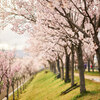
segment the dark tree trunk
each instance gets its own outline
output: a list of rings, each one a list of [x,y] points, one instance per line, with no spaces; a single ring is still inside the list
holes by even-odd
[[[69,74],[69,64],[70,66],[69,62],[70,58],[69,55],[66,55],[65,66],[65,83],[70,81]]]
[[[53,71],[52,64],[52,62],[48,60],[49,65],[51,73]]]
[[[78,62],[79,71],[80,85],[80,93],[82,93],[86,92],[85,84],[84,71],[84,65],[82,53],[82,49],[81,46],[82,48],[81,44],[80,42],[77,48],[77,52]]]
[[[90,72],[90,59],[88,59],[88,72]]]
[[[92,72],[94,72],[94,64],[92,64]]]
[[[7,88],[7,100],[9,99],[9,79],[7,77],[7,86],[6,84]]]
[[[62,58],[61,60],[60,58],[61,62],[61,80],[64,80],[64,66]]]
[[[25,89],[24,86],[24,79],[23,82],[23,91]]]
[[[26,77],[24,75],[24,90],[26,87],[25,81]]]
[[[25,76],[23,76],[23,91],[25,88]]]
[[[52,71],[52,65],[50,61],[50,71]]]
[[[52,62],[53,71],[56,75],[56,63],[54,62]]]
[[[53,67],[53,71],[56,75],[56,67],[55,66]]]
[[[14,91],[14,85],[12,86],[13,92],[13,100],[15,100]]]
[[[72,51],[72,61],[71,68],[72,66],[71,72],[72,70],[71,75],[71,86],[75,85],[74,84],[74,45],[72,43],[71,53]]]
[[[20,93],[22,93],[21,84],[21,78],[20,81]]]
[[[0,77],[0,95],[2,92],[1,93],[3,82],[3,80],[2,82],[4,74]]]
[[[19,98],[19,92],[18,88],[19,84],[18,83],[18,79],[17,81],[17,98]]]
[[[96,27],[92,24],[94,31],[93,40],[94,44],[95,44],[99,47],[96,49],[96,53],[98,62],[98,70],[100,74],[100,42],[98,37],[98,33],[99,35],[97,28],[96,30],[97,27]],[[99,24],[100,24],[100,17],[99,15],[99,20],[96,22],[99,23],[98,26],[98,30],[100,28]]]
[[[91,61],[92,65],[92,72],[94,72],[94,61],[93,60]]]
[[[100,73],[100,47],[98,47],[98,50],[97,48],[96,52],[98,63],[98,70]]]
[[[53,66],[53,62],[51,62],[51,71],[54,72]]]
[[[59,58],[57,61],[57,65],[58,73],[57,78],[60,78],[61,76],[60,65]]]
[[[1,93],[1,84],[0,86],[0,95]]]
[[[15,100],[14,89],[14,80],[13,78],[12,82],[11,86],[12,84],[13,96],[13,100]]]
[[[95,55],[91,56],[91,60],[92,68],[92,72],[94,72],[94,56]]]

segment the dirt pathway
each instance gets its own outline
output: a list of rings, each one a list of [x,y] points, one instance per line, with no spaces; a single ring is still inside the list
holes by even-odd
[[[85,75],[85,79],[87,79],[92,80],[96,82],[100,82],[100,76],[97,76]],[[79,74],[78,73],[74,73],[75,76],[79,76]]]

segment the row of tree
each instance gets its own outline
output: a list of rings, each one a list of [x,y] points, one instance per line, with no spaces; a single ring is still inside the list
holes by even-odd
[[[2,28],[9,24],[12,24],[12,30],[18,32],[16,33],[24,34],[22,33],[27,32],[30,34],[30,38],[29,43],[31,44],[29,50],[27,51],[31,52],[32,56],[36,59],[38,59],[38,62],[46,63],[47,60],[49,62],[51,66],[55,66],[55,61],[57,61],[57,65],[59,66],[59,61],[60,59],[62,65],[60,66],[64,66],[62,58],[64,59],[65,57],[65,61],[66,75],[65,73],[66,83],[69,79],[69,65],[71,65],[72,71],[72,80],[74,77],[74,73],[73,75],[74,69],[74,61],[78,61],[79,74],[80,82],[80,93],[82,93],[86,91],[85,85],[84,70],[84,59],[88,57],[88,61],[95,53],[97,55],[98,65],[98,70],[100,73],[100,20],[100,1],[98,0],[26,0],[12,0],[9,2],[6,0],[5,1],[1,0],[0,16],[1,26]],[[63,74],[63,69],[65,68],[61,67],[62,68],[61,70]],[[50,67],[51,69],[56,67]],[[59,68],[58,66],[58,71],[60,71]]]
[[[15,100],[15,96],[14,91],[16,86],[17,90],[17,99],[19,96],[19,90],[20,90],[20,94],[25,87],[24,85],[25,81],[26,81],[36,72],[36,68],[33,67],[33,59],[29,57],[23,58],[17,58],[15,57],[15,53],[12,51],[0,51],[0,96],[2,92],[6,90],[6,94],[7,100],[8,100],[9,96],[9,90],[12,86],[13,98],[13,100]],[[20,88],[18,91],[19,85],[20,87]],[[22,85],[23,89],[21,87]]]

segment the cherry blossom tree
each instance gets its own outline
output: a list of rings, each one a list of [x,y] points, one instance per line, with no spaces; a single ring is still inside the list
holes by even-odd
[[[1,68],[0,72],[1,74],[1,78],[0,82],[2,82],[2,86],[5,87],[6,87],[7,91],[7,98],[8,100],[9,88],[9,87],[11,83],[11,78],[14,72],[14,70],[12,74],[11,70],[11,66],[13,62],[14,58],[14,53],[12,52],[5,51],[1,51],[1,58],[0,56],[1,60],[0,58],[1,64],[0,68]],[[0,90],[1,92],[1,87]]]
[[[79,42],[77,46],[77,55],[79,58],[78,57],[80,72],[81,73],[80,76],[81,79],[79,80],[83,80],[84,78],[84,66],[82,58],[82,50],[81,46],[82,48],[82,42],[84,41],[80,41],[84,38],[90,36],[90,30],[88,33],[86,30],[86,32],[81,28],[84,28],[85,20],[86,22],[85,16],[84,16],[81,14],[80,14],[79,10],[77,10],[75,5],[73,6],[72,7],[73,3],[71,0],[71,2],[67,2],[69,5],[67,9],[65,6],[66,2],[64,1],[63,3],[61,0],[59,1],[53,1],[51,0],[47,1],[49,0],[44,1],[44,4],[42,0],[39,0],[39,2],[41,2],[44,7],[45,3],[49,3],[46,5],[50,5],[49,6],[53,11],[56,10],[63,18],[67,19],[67,21],[70,26],[70,27],[75,34],[76,34],[78,42]],[[81,88],[81,91],[85,91],[85,86],[83,85],[84,86],[82,90],[82,86]],[[74,2],[78,4],[76,5],[79,6],[81,5],[77,5],[80,4],[81,3],[80,1],[78,2],[80,3]],[[74,16],[75,18],[76,14],[77,15],[76,19],[74,18],[74,19],[73,21],[73,17],[70,16]],[[49,27],[54,29],[58,29],[59,28],[50,27],[49,25]],[[74,8],[75,10],[73,11],[72,9]],[[76,20],[76,25],[75,23],[75,20]],[[85,82],[82,82],[83,83],[85,84]],[[81,27],[80,25],[81,22]],[[80,59],[81,56],[81,61]],[[80,66],[83,65],[82,67]],[[81,83],[81,81],[79,82]]]
[[[100,13],[100,1],[98,0],[77,0],[49,0],[27,0],[29,1],[21,0],[12,0],[12,2],[8,3],[9,2],[4,2],[1,0],[0,4],[1,6],[0,22],[4,24],[1,26],[6,26],[5,23],[9,25],[9,23],[13,25],[12,30],[22,34],[22,33],[26,32],[26,31],[30,33],[31,37],[31,49],[28,51],[32,52],[32,55],[40,61],[39,59],[46,58],[44,59],[50,62],[51,61],[52,62],[57,60],[59,55],[62,56],[62,53],[60,54],[57,49],[63,47],[63,48],[62,52],[64,52],[66,56],[66,65],[66,76],[69,76],[69,66],[70,54],[72,54],[72,66],[74,66],[74,55],[73,50],[77,50],[76,51],[78,62],[80,81],[80,91],[81,93],[86,91],[85,84],[84,73],[83,48],[86,49],[86,46],[85,46],[88,41],[90,41],[94,44],[91,47],[92,51],[95,51],[97,55],[98,60],[99,72],[100,70],[100,42],[98,36],[98,35],[100,19],[99,11]],[[74,75],[75,74],[72,74],[72,80]],[[51,66],[55,66],[54,62],[53,65]],[[71,49],[74,47],[76,49]],[[91,53],[91,50],[88,51]],[[73,71],[73,67],[72,68],[72,73]],[[56,67],[52,67],[50,68],[54,68]],[[69,78],[65,80],[69,80]],[[74,84],[73,81],[72,84]],[[89,43],[88,46],[90,45]]]
[[[33,62],[31,61],[33,60],[28,58],[28,60],[23,58],[24,59],[21,59],[15,58],[15,53],[12,51],[0,51],[0,91],[2,91],[6,89],[7,91],[7,96],[6,94],[7,100],[8,100],[9,88],[12,87],[13,93],[13,100],[15,99],[14,93],[14,89],[16,82],[17,84],[17,97],[19,97],[19,92],[18,88],[19,84],[19,81],[23,79],[20,77],[23,77],[24,78],[24,82],[25,82],[25,77],[29,75],[29,77],[31,73],[32,74],[36,71],[35,69],[37,68],[33,67],[33,66],[31,62]],[[30,67],[29,68],[29,69],[28,71],[26,66]],[[25,66],[25,63],[27,61],[29,62],[27,62]],[[22,84],[24,85],[24,83]]]
[[[98,35],[99,35],[99,31],[100,23],[99,25],[100,21],[100,16],[99,11],[100,13],[100,6],[99,8],[100,4],[100,1],[98,0],[94,0],[90,1],[92,0],[84,1],[86,0],[79,1],[79,4],[76,4],[74,0],[71,0],[71,1],[74,6],[83,17],[84,15],[85,20],[84,21],[84,27],[85,25],[84,29],[88,35],[89,32],[89,36],[93,39],[92,40],[95,46],[95,50],[97,55],[98,63],[99,71],[100,73],[100,43]]]

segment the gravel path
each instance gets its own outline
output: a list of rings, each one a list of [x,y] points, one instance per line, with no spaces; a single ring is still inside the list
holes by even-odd
[[[92,80],[96,82],[100,82],[100,76],[95,76],[85,75],[85,79],[87,79]],[[79,76],[79,74],[78,73],[74,73],[75,76]]]

